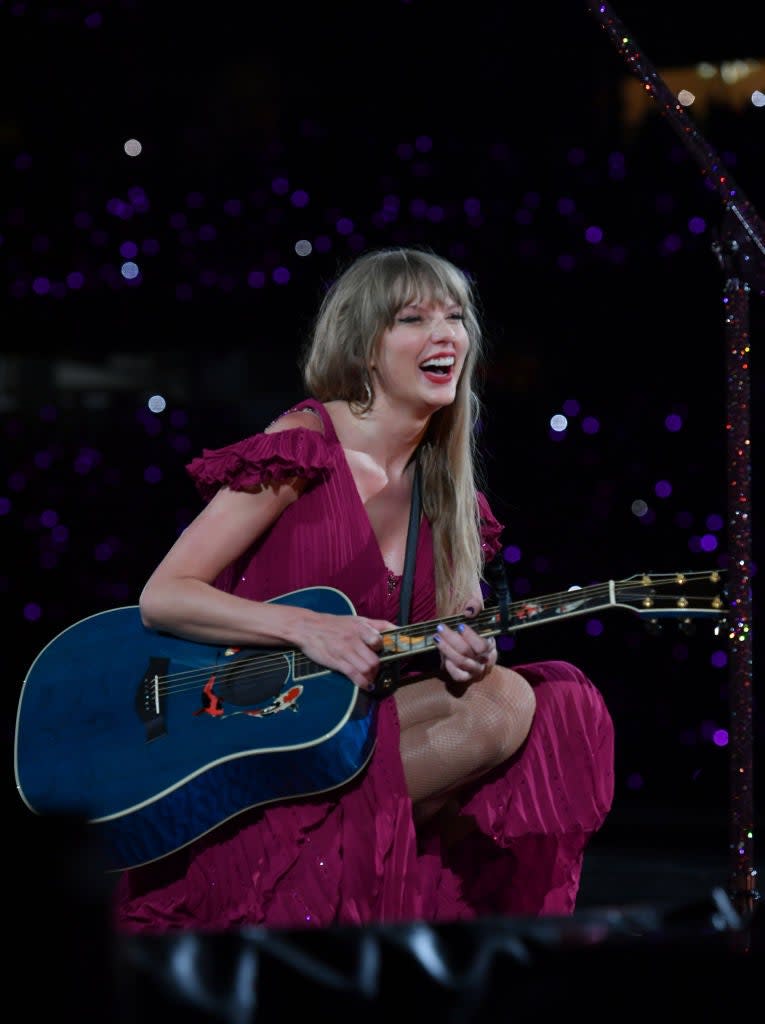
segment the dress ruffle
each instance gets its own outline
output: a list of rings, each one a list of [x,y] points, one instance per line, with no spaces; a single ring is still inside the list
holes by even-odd
[[[318,431],[300,427],[268,434],[260,433],[219,449],[203,449],[202,455],[191,461],[186,468],[203,500],[208,502],[221,487],[227,486],[236,491],[298,476],[313,480],[325,477],[332,462],[332,454],[324,436]]]

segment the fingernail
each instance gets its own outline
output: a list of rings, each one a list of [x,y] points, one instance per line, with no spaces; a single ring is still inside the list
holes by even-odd
[[[435,644],[439,644],[441,640],[441,638],[437,633],[433,635],[433,641]]]
[[[464,631],[466,627],[464,623],[461,623],[457,625],[457,631],[461,633],[464,632]]]
[[[474,614],[475,610],[474,606],[467,606],[466,611],[470,614]]]
[[[444,625],[443,623],[439,623],[436,628],[436,629],[439,633],[444,631]]]

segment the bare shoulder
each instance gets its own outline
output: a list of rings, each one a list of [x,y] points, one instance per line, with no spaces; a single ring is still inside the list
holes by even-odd
[[[292,429],[303,428],[323,433],[323,423],[319,414],[310,408],[289,411],[280,416],[265,428],[264,433],[280,432]]]

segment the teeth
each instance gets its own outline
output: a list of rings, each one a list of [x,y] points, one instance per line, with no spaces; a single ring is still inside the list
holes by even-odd
[[[453,356],[446,356],[444,357],[434,358],[420,365],[424,368],[430,366],[450,367],[454,365],[455,360]]]

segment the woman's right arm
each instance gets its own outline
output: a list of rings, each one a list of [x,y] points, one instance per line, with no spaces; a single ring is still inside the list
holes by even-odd
[[[272,622],[268,610],[254,614],[253,602],[218,590],[213,584],[219,573],[251,545],[298,495],[298,486],[292,482],[251,491],[221,488],[180,536],[150,577],[138,599],[142,622],[150,628],[164,630],[188,639],[244,645],[291,641],[279,631],[289,627],[290,612],[281,624],[278,618]]]
[[[380,630],[394,628],[392,623],[350,615],[331,615],[284,604],[254,601],[224,592],[213,585],[219,574],[254,543],[298,497],[304,483],[299,477],[249,490],[221,488],[177,540],[149,578],[138,600],[143,625],[191,640],[235,646],[284,645],[300,648],[310,659],[345,675],[363,689],[372,684],[379,670]]]

